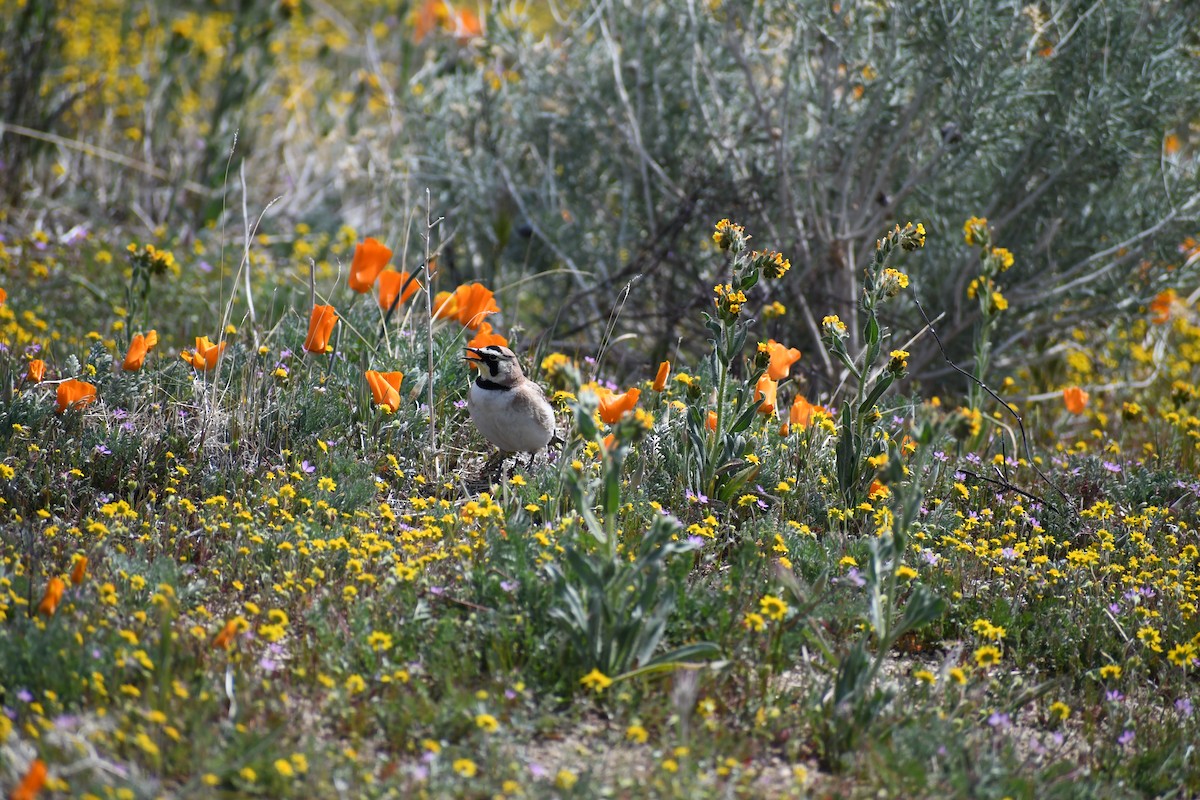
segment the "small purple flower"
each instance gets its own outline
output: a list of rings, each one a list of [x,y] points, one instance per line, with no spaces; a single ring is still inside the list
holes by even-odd
[[[99,444],[94,447],[94,452],[99,455],[111,455],[111,450],[106,446],[102,444]]]
[[[461,409],[467,406],[467,400],[457,400],[453,402],[453,407],[457,409]]]
[[[846,577],[851,583],[860,588],[865,586],[866,580],[861,575],[859,571],[856,567],[851,567],[847,572]]]
[[[531,775],[535,778],[545,778],[549,773],[545,767],[536,762],[532,762],[529,766]]]
[[[24,703],[30,703],[34,698],[33,694],[29,690],[22,688],[17,693],[17,699]]]
[[[982,458],[977,454],[972,452],[967,455],[966,459],[968,462],[978,466],[982,464]]]
[[[1010,561],[1016,558],[1017,555],[1015,551],[1012,547],[1005,547],[1001,552],[1002,557],[1006,560]]]
[[[113,418],[118,421],[123,421],[128,417],[128,413],[125,409],[121,408],[114,408],[112,411]]]
[[[1134,731],[1130,729],[1126,729],[1117,739],[1117,743],[1122,746],[1128,746],[1134,741],[1135,737]]]
[[[1122,470],[1121,466],[1113,462],[1108,461],[1104,461],[1102,465],[1104,469],[1110,472],[1115,473],[1120,473]]]
[[[311,464],[308,460],[303,460],[301,466],[301,470],[306,474],[313,474],[316,470],[315,466]]]
[[[704,538],[698,535],[688,535],[687,543],[697,549],[702,548],[704,543]]]
[[[513,592],[513,591],[520,586],[518,581],[502,580],[499,585],[502,590],[507,593]]]
[[[1004,729],[1008,727],[1011,723],[1011,718],[1009,714],[1000,712],[994,712],[987,718],[987,724],[993,728]]]
[[[1176,700],[1174,705],[1177,711],[1185,717],[1190,717],[1193,712],[1193,704],[1189,697],[1183,697]]]
[[[1120,613],[1120,606],[1116,603],[1109,603],[1108,610],[1114,615]]]
[[[445,588],[438,586],[432,586],[428,588],[430,593],[436,596],[441,596],[445,594]]]
[[[947,461],[948,457],[944,451],[938,450],[932,454],[934,459],[938,461],[943,463]]]
[[[209,273],[213,271],[213,267],[210,263],[205,260],[200,260],[197,264],[197,268],[204,273]]]
[[[936,565],[941,559],[940,555],[930,550],[924,550],[920,552],[922,557],[928,565]]]
[[[1118,703],[1124,700],[1124,695],[1119,690],[1111,689],[1106,691],[1105,698],[1108,702]]]

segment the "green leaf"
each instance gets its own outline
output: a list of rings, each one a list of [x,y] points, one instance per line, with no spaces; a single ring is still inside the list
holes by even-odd
[[[945,611],[945,602],[924,585],[918,585],[913,591],[905,607],[903,617],[895,632],[896,636],[922,627],[940,617]]]
[[[859,408],[859,416],[865,418],[873,410],[876,403],[894,381],[894,375],[890,372],[885,372],[879,376],[867,397]]]

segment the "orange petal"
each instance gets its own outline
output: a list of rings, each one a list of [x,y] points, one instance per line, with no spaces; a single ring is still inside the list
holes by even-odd
[[[660,364],[651,388],[656,392],[662,392],[665,390],[671,369],[671,365],[670,361],[663,361]]]
[[[391,259],[393,254],[392,250],[373,238],[369,238],[356,245],[348,282],[351,289],[360,293],[364,293],[370,290],[380,273]]]

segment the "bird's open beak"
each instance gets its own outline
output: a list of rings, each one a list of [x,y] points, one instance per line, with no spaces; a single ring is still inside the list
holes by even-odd
[[[473,363],[481,363],[484,359],[479,356],[479,351],[475,348],[467,347],[468,355],[464,356],[464,359]]]

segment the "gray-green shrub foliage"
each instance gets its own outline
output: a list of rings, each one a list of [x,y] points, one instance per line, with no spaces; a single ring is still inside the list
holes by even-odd
[[[931,237],[913,288],[932,310],[948,312],[938,328],[956,354],[965,356],[979,309],[966,296],[974,257],[962,242],[961,223],[972,214],[989,218],[997,243],[1015,252],[1016,264],[1001,284],[1011,306],[996,335],[999,366],[1020,338],[1026,351],[1073,319],[1098,319],[1118,308],[1130,311],[1170,278],[1160,269],[1183,234],[1194,231],[1199,181],[1186,134],[1197,113],[1197,7],[1171,2],[852,2],[606,2],[560,9],[568,21],[550,42],[494,15],[477,63],[460,55],[432,62],[412,77],[425,91],[417,100],[428,117],[411,116],[393,146],[412,182],[433,187],[433,205],[448,216],[456,269],[504,284],[534,272],[546,275],[521,285],[504,306],[511,322],[519,296],[521,321],[557,346],[597,341],[622,288],[636,277],[618,330],[640,334],[616,353],[637,365],[667,355],[679,337],[698,346],[704,340],[695,323],[725,265],[717,254],[697,255],[718,217],[733,217],[789,256],[796,268],[770,295],[789,309],[767,332],[804,350],[809,377],[825,387],[840,369],[818,347],[820,317],[837,312],[852,323],[862,275],[880,231],[907,220],[924,221]],[[928,337],[914,348],[913,372],[940,365]],[[890,322],[903,334],[920,326],[909,303]],[[1164,157],[1163,137],[1174,129],[1184,138],[1183,150]],[[1138,271],[1143,258],[1159,269]]]

